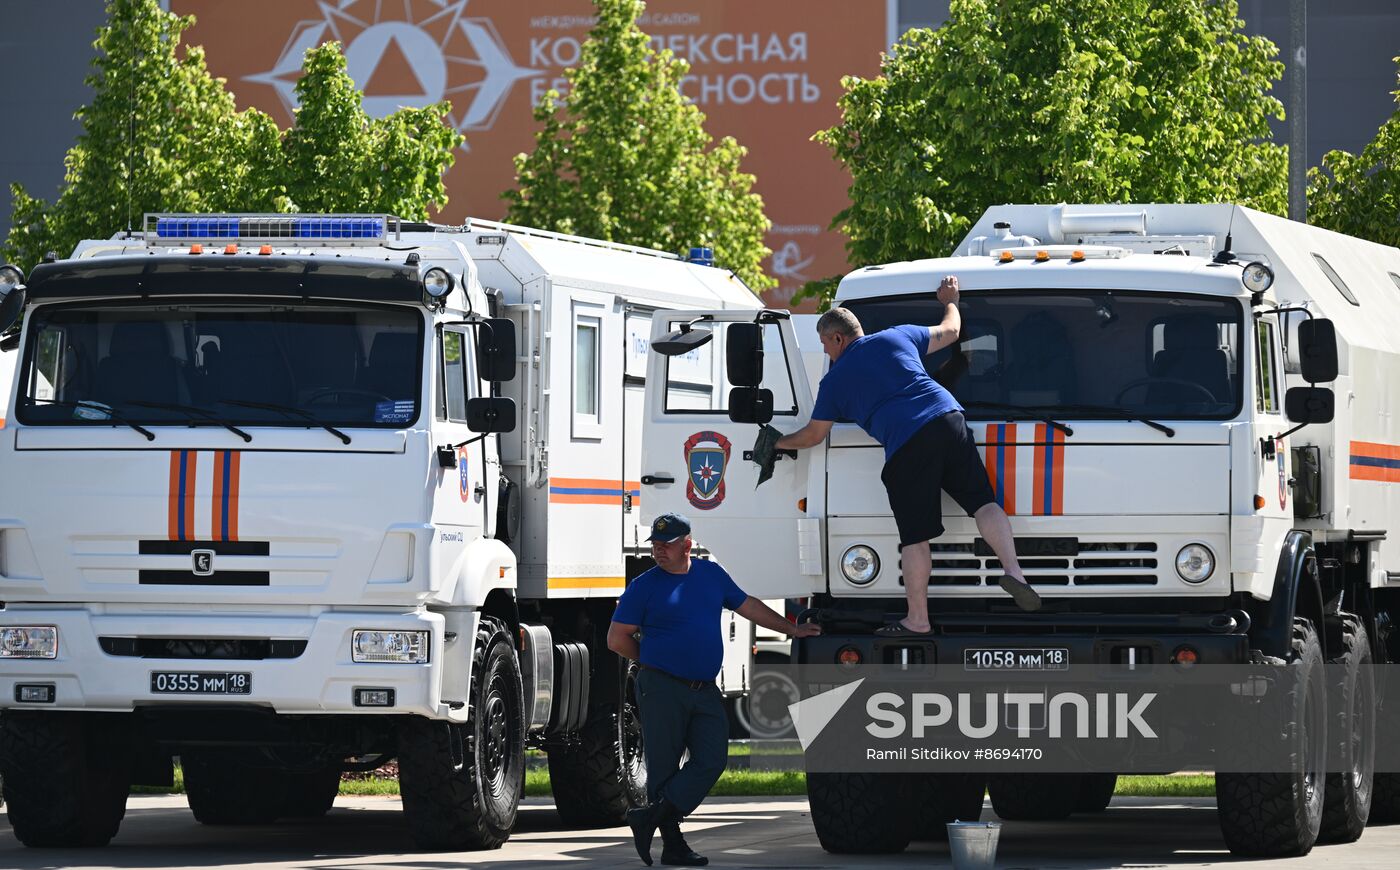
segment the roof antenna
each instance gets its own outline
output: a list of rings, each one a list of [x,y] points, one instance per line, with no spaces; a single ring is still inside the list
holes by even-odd
[[[129,95],[128,150],[126,156],[126,201],[127,211],[126,232],[127,238],[131,238],[133,230],[132,223],[134,163],[135,136],[136,86],[137,59],[133,57],[131,61]],[[131,23],[129,19],[124,25],[127,29],[128,44],[132,44]]]
[[[1232,235],[1233,220],[1239,205],[1233,204],[1229,223],[1227,227],[1227,235],[1225,239],[1223,250],[1216,254],[1213,261],[1219,264],[1226,264],[1234,262],[1235,257],[1232,251],[1233,242]]]

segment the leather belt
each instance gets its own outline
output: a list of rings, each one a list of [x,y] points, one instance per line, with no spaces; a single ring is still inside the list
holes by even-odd
[[[672,680],[683,684],[693,691],[698,691],[713,684],[713,680],[689,680],[653,666],[639,663],[640,669],[650,671],[666,677]]]

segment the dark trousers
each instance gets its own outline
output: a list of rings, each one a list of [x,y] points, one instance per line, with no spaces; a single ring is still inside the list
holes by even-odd
[[[686,816],[697,808],[727,766],[728,721],[719,689],[711,681],[696,689],[662,672],[643,668],[637,678],[647,776],[648,799],[653,802],[665,798]],[[681,759],[688,750],[689,758],[684,767],[680,766]]]

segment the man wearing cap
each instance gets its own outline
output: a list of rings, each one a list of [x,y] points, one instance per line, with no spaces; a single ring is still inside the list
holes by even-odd
[[[665,514],[653,521],[649,538],[656,566],[632,580],[620,598],[607,636],[610,650],[641,665],[637,680],[647,773],[648,806],[627,813],[639,856],[650,867],[652,839],[659,827],[663,842],[662,865],[703,866],[709,861],[691,850],[680,833],[680,821],[696,809],[727,765],[728,718],[715,680],[722,666],[723,640],[720,622],[721,609],[726,607],[752,622],[790,637],[805,637],[821,633],[815,624],[793,625],[761,601],[744,593],[719,563],[691,558],[690,520],[680,514]],[[679,761],[688,750],[690,758],[682,768]]]
[[[929,540],[942,535],[941,491],[946,491],[975,521],[979,534],[990,546],[1005,572],[997,581],[1023,611],[1036,611],[1041,598],[1025,579],[1017,559],[1011,526],[989,483],[988,476],[956,398],[927,374],[922,358],[954,343],[961,329],[958,278],[945,276],[936,290],[937,301],[945,306],[941,323],[932,327],[903,325],[866,335],[854,313],[838,306],[825,312],[816,324],[822,346],[832,363],[820,385],[809,424],[775,441],[775,449],[803,449],[823,442],[837,420],[853,420],[885,447],[885,461],[881,476],[899,535],[900,561],[907,602],[907,616],[875,631],[884,636],[924,635],[931,632],[927,594],[932,562]]]

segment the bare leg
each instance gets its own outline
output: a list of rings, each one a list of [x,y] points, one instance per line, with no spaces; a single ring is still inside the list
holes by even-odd
[[[908,614],[901,622],[911,631],[925,632],[930,630],[928,611],[928,587],[931,569],[931,553],[926,542],[907,546],[901,549],[900,554],[903,578],[906,590]]]
[[[976,511],[974,517],[979,533],[987,542],[1002,565],[1005,573],[1024,582],[1024,576],[1016,557],[1013,534],[1009,521],[1003,509],[996,502],[991,502]]]

